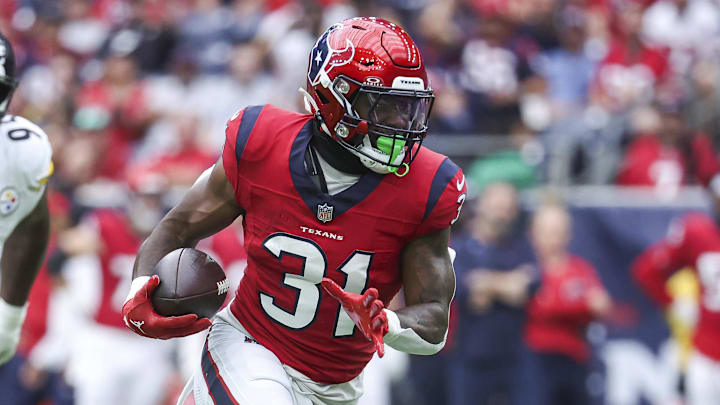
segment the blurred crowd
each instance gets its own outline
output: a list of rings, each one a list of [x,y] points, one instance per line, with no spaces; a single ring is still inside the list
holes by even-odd
[[[47,311],[81,307],[106,333],[94,330],[84,359],[76,360],[76,366],[90,370],[99,357],[111,362],[107,342],[131,339],[120,334],[119,306],[125,298],[134,252],[157,220],[219,155],[227,119],[244,106],[270,103],[297,111],[303,109],[297,89],[305,86],[308,53],[321,33],[334,22],[356,15],[375,15],[398,22],[408,30],[421,48],[436,96],[428,136],[453,140],[460,136],[502,138],[504,147],[485,151],[464,168],[478,202],[491,220],[480,219],[455,241],[471,263],[458,265],[460,280],[469,280],[458,290],[460,316],[476,317],[501,301],[500,326],[508,332],[489,336],[483,323],[460,330],[455,343],[471,353],[449,372],[459,374],[453,381],[479,391],[449,390],[473,398],[486,386],[495,393],[516,372],[498,340],[514,334],[542,351],[550,343],[542,332],[547,314],[559,303],[533,298],[544,279],[563,278],[568,266],[582,278],[592,302],[583,303],[574,328],[606,314],[611,302],[589,263],[567,255],[569,217],[560,205],[549,206],[532,223],[532,236],[494,251],[483,248],[512,230],[517,191],[538,185],[611,184],[653,187],[661,197],[671,198],[684,185],[707,185],[720,168],[716,146],[720,145],[720,5],[714,0],[1,0],[0,29],[11,41],[21,76],[10,110],[41,125],[53,143],[55,168],[50,205],[53,216],[53,234],[46,267],[39,277],[20,359],[15,364],[25,386],[66,394],[67,362],[43,337],[75,326],[45,324]],[[203,243],[226,268],[237,268],[236,282],[244,264],[241,227],[237,225]],[[588,358],[584,341],[560,335],[572,349],[563,357],[545,356],[536,364],[563,370],[564,375],[579,378],[586,374],[574,367]],[[188,359],[182,358],[152,371],[163,385]],[[90,390],[75,393],[81,404],[107,403]],[[122,355],[116,361],[117,381],[134,372]],[[478,372],[472,360],[487,355],[496,365]],[[66,286],[66,296],[47,298],[53,286]],[[533,326],[524,332],[525,313],[535,316]],[[415,375],[416,381],[439,381],[426,374]],[[101,291],[89,298],[76,292],[97,289]],[[467,378],[488,383],[483,386],[463,383]],[[175,386],[162,387],[157,393],[174,392]],[[37,352],[34,366],[24,360]],[[545,275],[541,268],[560,268]],[[434,363],[428,370],[445,372]],[[453,403],[470,403],[458,396]],[[149,349],[158,357],[164,350]],[[556,241],[538,235],[556,235]]]
[[[171,170],[174,184],[185,184],[219,152],[226,119],[244,105],[269,103],[301,111],[297,87],[304,86],[308,52],[318,35],[333,22],[354,15],[379,15],[401,23],[420,45],[437,97],[431,120],[431,136],[486,134],[507,138],[507,150],[485,152],[491,166],[511,167],[515,177],[507,179],[522,187],[540,182],[642,185],[667,189],[684,184],[706,183],[719,165],[712,148],[718,143],[720,104],[720,7],[713,0],[393,0],[361,1],[339,0],[175,0],[171,1],[69,0],[15,0],[2,2],[0,28],[13,42],[22,76],[12,110],[42,125],[53,135],[59,183],[68,191],[99,179],[122,180],[128,166],[147,163],[172,166],[174,161],[193,162]],[[480,186],[489,180],[479,168],[472,177]],[[477,163],[487,170],[488,161]]]

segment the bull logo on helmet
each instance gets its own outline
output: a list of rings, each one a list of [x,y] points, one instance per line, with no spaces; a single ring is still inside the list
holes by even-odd
[[[327,74],[333,67],[340,66],[347,64],[353,59],[355,50],[354,45],[349,39],[345,39],[345,47],[342,49],[333,49],[330,44],[330,35],[334,30],[344,27],[339,23],[330,27],[317,41],[311,52],[311,56],[310,67],[308,73],[308,79],[313,86],[319,83],[322,71]]]

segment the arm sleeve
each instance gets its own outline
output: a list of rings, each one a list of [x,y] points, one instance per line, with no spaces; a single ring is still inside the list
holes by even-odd
[[[696,220],[692,218],[674,221],[671,225],[665,239],[653,245],[639,256],[632,264],[632,275],[641,288],[655,301],[665,307],[673,300],[665,287],[667,280],[675,271],[684,266],[690,264],[691,259],[688,253],[688,242],[694,229],[698,225]]]
[[[457,166],[447,157],[440,166],[434,175],[426,203],[424,217],[416,232],[415,236],[421,236],[447,228],[456,222],[459,217],[461,210],[466,198],[467,188],[464,174],[461,169]]]
[[[447,340],[448,331],[447,330],[442,341],[436,344],[428,342],[420,336],[411,328],[403,328],[400,323],[398,316],[392,311],[388,309],[384,309],[388,320],[388,332],[384,337],[384,343],[395,349],[406,353],[418,355],[432,355],[437,353],[444,347]]]
[[[462,255],[463,251],[460,250],[461,253],[454,262],[454,269],[456,276],[456,286],[455,295],[453,301],[463,309],[467,308],[470,294],[468,283],[468,276],[471,271],[473,264],[469,260],[468,255]]]
[[[447,329],[442,341],[436,344],[428,342],[420,336],[411,328],[402,328],[398,317],[392,310],[384,309],[388,320],[388,331],[384,338],[385,343],[397,350],[411,354],[422,355],[430,355],[435,354],[441,350],[445,346],[450,328]],[[452,263],[454,263],[456,257],[456,253],[454,249],[448,247],[448,252]],[[450,318],[447,323],[450,324]]]

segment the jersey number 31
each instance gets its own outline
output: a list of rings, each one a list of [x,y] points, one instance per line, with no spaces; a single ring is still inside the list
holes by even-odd
[[[317,315],[321,294],[321,280],[326,274],[328,266],[326,254],[314,241],[285,233],[276,233],[269,236],[263,243],[263,247],[280,262],[285,254],[302,260],[301,274],[284,273],[283,285],[297,291],[297,296],[294,309],[289,312],[275,304],[275,297],[261,291],[260,296],[261,306],[268,316],[285,326],[292,329],[303,329],[312,324]],[[373,253],[359,250],[355,250],[340,266],[337,270],[345,274],[346,278],[344,290],[349,292],[362,293],[366,286],[370,266],[372,261]],[[334,333],[334,337],[352,336],[355,327],[354,323],[338,303]]]

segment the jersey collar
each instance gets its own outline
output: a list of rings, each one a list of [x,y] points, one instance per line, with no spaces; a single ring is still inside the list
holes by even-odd
[[[373,192],[383,179],[383,175],[368,171],[360,177],[357,183],[337,194],[333,195],[322,192],[314,183],[307,172],[304,165],[305,152],[312,137],[312,131],[313,119],[305,124],[296,137],[292,146],[289,158],[290,173],[294,186],[309,209],[313,212],[317,212],[320,207],[332,207],[332,219],[339,216],[361,202]],[[330,219],[324,220],[321,220],[327,223]]]

